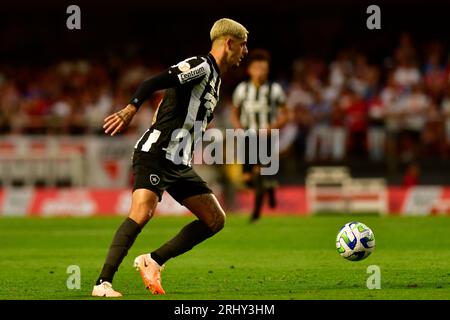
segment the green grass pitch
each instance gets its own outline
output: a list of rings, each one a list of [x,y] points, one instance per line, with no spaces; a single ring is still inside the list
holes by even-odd
[[[125,295],[122,299],[275,299],[450,299],[450,217],[391,217],[357,216],[263,217],[261,221],[252,225],[248,223],[247,217],[229,214],[225,229],[193,250],[168,262],[162,274],[163,285],[167,293],[165,296],[151,296],[144,287],[138,273],[132,266],[133,257],[152,250],[174,235],[184,225],[193,219],[192,217],[156,217],[145,227],[115,276],[114,287]],[[91,299],[90,292],[100,270],[110,242],[123,217],[108,218],[0,218],[0,299]],[[376,249],[366,260],[358,262],[347,261],[340,257],[335,248],[335,237],[340,227],[347,222],[356,220],[367,224],[374,232],[376,240]],[[365,284],[369,275],[366,268],[371,265],[378,265],[381,270],[381,290],[369,290]],[[71,265],[78,265],[81,270],[81,289],[67,290],[67,268]]]

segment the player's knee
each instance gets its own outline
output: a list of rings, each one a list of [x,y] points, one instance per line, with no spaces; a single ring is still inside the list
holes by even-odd
[[[133,203],[132,209],[131,211],[141,216],[150,218],[153,216],[154,212],[154,206],[153,206],[147,201],[135,201],[137,202]]]
[[[141,225],[143,225],[151,219],[154,214],[156,203],[153,203],[154,201],[145,197],[134,197],[130,211],[129,217],[136,221]]]
[[[151,219],[152,215],[152,213],[147,211],[141,210],[131,210],[129,214],[129,218],[133,219],[135,221],[142,227]]]
[[[214,219],[212,223],[209,226],[214,233],[216,233],[223,229],[225,224],[226,218],[226,216],[224,212],[223,211],[219,211],[214,215]]]

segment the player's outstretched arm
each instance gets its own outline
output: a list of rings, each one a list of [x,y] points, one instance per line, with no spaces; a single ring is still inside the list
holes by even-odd
[[[127,128],[132,119],[138,110],[134,105],[130,104],[121,110],[110,115],[104,119],[104,123],[103,127],[106,134],[113,136],[118,133]]]
[[[132,119],[140,107],[151,94],[159,90],[166,89],[201,80],[205,75],[209,67],[205,59],[195,57],[183,61],[152,77],[142,82],[130,100],[129,104],[123,109],[105,118],[103,128],[105,129],[105,133],[113,136],[118,133],[127,128]]]
[[[134,116],[140,107],[149,96],[156,91],[176,86],[179,82],[177,77],[170,68],[160,73],[155,76],[144,81],[142,83],[130,100],[129,104],[121,110],[112,114],[105,118],[103,127],[106,134],[113,136],[117,133],[119,133],[126,129]]]
[[[149,96],[156,91],[176,87],[181,85],[200,81],[205,76],[206,72],[209,67],[205,59],[194,57],[193,58],[187,59],[173,66],[149,79],[145,80],[139,87],[129,102],[138,109]]]

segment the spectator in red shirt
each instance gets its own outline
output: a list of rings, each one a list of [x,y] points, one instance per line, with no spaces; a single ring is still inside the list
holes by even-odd
[[[408,188],[414,186],[416,186],[418,183],[420,171],[419,167],[416,163],[412,163],[406,168],[405,173],[403,179],[403,186]]]
[[[350,155],[359,156],[367,154],[366,142],[367,126],[368,126],[367,119],[367,107],[365,102],[350,88],[345,88],[342,93],[339,104],[341,109],[345,112],[345,125],[347,129],[348,139],[348,154]]]

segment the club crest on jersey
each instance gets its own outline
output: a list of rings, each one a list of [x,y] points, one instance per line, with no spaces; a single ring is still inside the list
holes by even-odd
[[[189,63],[184,61],[183,61],[178,64],[178,69],[182,72],[187,72],[191,67]]]
[[[155,174],[151,174],[150,177],[150,181],[152,184],[153,185],[157,185],[160,181],[160,180],[159,176]]]

